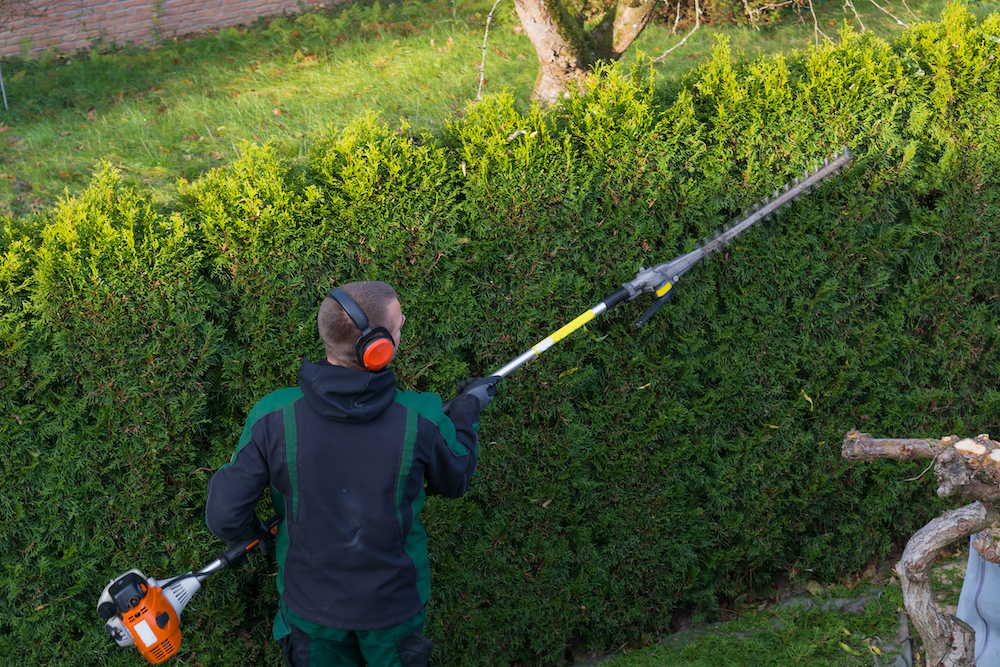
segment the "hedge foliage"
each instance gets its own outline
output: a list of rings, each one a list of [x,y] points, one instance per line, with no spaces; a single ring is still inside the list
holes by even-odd
[[[316,141],[307,160],[290,160],[269,146],[247,145],[238,161],[178,190],[174,205],[163,211],[106,166],[87,190],[35,224],[7,221],[0,237],[0,656],[17,656],[4,664],[135,665],[142,659],[107,639],[95,614],[96,598],[108,579],[134,566],[160,578],[204,565],[222,546],[203,526],[206,480],[231,454],[247,410],[266,392],[293,384],[301,358],[322,355],[313,325],[316,307],[331,284],[381,278],[398,286],[408,319],[396,372],[405,387],[447,393],[467,373],[489,373],[632,278],[640,266],[673,258],[797,173],[846,144],[857,157],[846,173],[682,278],[674,300],[639,331],[631,326],[647,302],[626,304],[578,332],[505,381],[482,424],[481,463],[471,492],[459,502],[430,499],[426,508],[434,575],[427,633],[438,645],[434,661],[446,665],[550,664],[582,646],[612,650],[664,628],[677,608],[708,610],[741,594],[773,590],[772,575],[794,568],[828,580],[863,568],[941,509],[930,480],[903,482],[920,468],[900,463],[850,464],[839,460],[840,441],[852,426],[887,436],[995,433],[1000,411],[1000,201],[1000,17],[977,24],[962,6],[952,6],[938,23],[919,24],[894,44],[847,32],[840,46],[752,62],[721,43],[710,62],[680,81],[610,68],[555,110],[520,115],[507,95],[474,104],[438,134],[418,136],[369,116]],[[183,614],[185,665],[280,664],[268,627],[276,605],[272,568],[261,564],[215,576]]]

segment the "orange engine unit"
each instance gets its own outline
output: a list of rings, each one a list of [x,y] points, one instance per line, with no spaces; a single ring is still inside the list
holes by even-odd
[[[119,614],[123,624],[133,637],[135,645],[143,656],[151,663],[158,664],[167,660],[177,652],[181,643],[181,634],[179,617],[159,586],[151,587],[138,576],[130,581],[123,582],[131,594],[115,596],[125,604],[119,604],[119,611],[124,607],[128,608]]]

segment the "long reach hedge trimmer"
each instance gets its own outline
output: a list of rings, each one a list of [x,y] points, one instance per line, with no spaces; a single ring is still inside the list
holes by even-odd
[[[850,163],[853,157],[846,145],[841,153],[833,155],[781,188],[744,213],[739,219],[699,245],[695,250],[662,264],[640,268],[635,278],[605,298],[596,305],[527,350],[519,356],[490,375],[486,380],[493,384],[536,357],[576,330],[606,311],[626,301],[630,301],[647,292],[655,295],[656,299],[635,323],[635,327],[642,327],[657,310],[672,298],[674,287],[682,275],[708,256],[729,243],[755,225],[808,194],[812,188],[836,174]],[[450,405],[450,400],[444,407],[446,413]]]

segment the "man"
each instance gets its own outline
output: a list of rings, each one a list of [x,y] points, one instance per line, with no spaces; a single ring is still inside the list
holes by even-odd
[[[233,459],[214,474],[207,488],[206,519],[212,533],[230,543],[262,532],[262,526],[253,509],[267,486],[280,521],[276,538],[278,570],[279,611],[272,630],[288,667],[318,667],[334,665],[425,667],[433,645],[423,634],[430,579],[426,532],[418,520],[427,492],[455,498],[465,494],[476,466],[478,417],[494,394],[497,377],[464,382],[446,417],[438,395],[397,390],[395,375],[385,367],[395,356],[405,319],[395,292],[387,283],[367,281],[346,284],[330,292],[318,311],[318,327],[327,360],[302,364],[297,387],[276,391],[259,401],[249,415]]]

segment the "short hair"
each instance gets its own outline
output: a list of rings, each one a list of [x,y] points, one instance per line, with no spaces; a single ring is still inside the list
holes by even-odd
[[[319,334],[328,358],[340,365],[360,370],[364,370],[357,358],[355,350],[355,343],[362,334],[341,305],[328,295],[320,306],[317,319]],[[344,284],[338,287],[343,291],[358,305],[366,317],[371,328],[382,326],[390,330],[392,323],[389,319],[389,304],[398,297],[392,286],[387,283],[379,281],[359,281]]]

